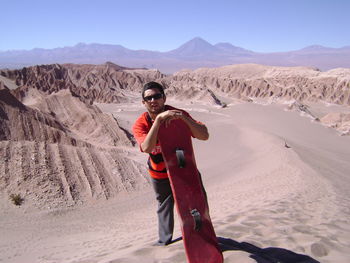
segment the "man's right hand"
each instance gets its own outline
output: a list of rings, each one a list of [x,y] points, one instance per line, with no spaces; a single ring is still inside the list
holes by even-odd
[[[178,119],[182,119],[182,112],[178,110],[168,110],[166,111],[161,113],[157,115],[157,116],[155,121],[159,121],[159,124],[162,124],[164,121],[166,128],[169,125],[172,120]]]

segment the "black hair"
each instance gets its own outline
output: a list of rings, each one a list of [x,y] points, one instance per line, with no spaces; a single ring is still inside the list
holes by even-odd
[[[154,81],[146,83],[143,87],[142,93],[142,97],[144,100],[144,94],[146,90],[153,89],[157,89],[160,93],[164,95],[164,89],[162,85],[156,82],[152,82]]]

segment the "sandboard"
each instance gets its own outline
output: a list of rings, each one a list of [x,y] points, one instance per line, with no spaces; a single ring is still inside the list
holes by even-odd
[[[158,133],[158,137],[169,176],[170,181],[177,210],[182,223],[181,227],[184,245],[186,252],[187,259],[189,263],[223,263],[223,258],[222,253],[218,246],[218,242],[209,214],[208,204],[206,198],[198,172],[193,151],[191,133],[188,126],[182,120],[172,120],[167,127],[162,123]]]

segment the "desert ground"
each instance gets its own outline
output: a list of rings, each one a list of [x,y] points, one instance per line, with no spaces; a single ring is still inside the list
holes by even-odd
[[[287,104],[277,103],[230,101],[225,108],[204,104],[168,100],[168,104],[185,109],[196,119],[206,124],[211,135],[208,141],[194,141],[197,164],[201,172],[208,197],[212,221],[227,263],[270,262],[307,262],[340,263],[350,262],[350,136],[341,136],[337,130],[324,126],[303,112],[294,109],[289,110]],[[39,210],[25,204],[19,207],[12,205],[10,200],[2,199],[5,207],[0,213],[0,263],[59,263],[175,263],[186,262],[185,251],[181,239],[165,247],[151,246],[157,239],[156,202],[150,184],[142,189],[124,192],[116,197],[82,206],[53,209],[49,207]],[[130,130],[135,118],[145,110],[140,100],[122,104],[96,104],[104,112],[112,113],[125,128]],[[317,103],[309,106],[315,116],[321,116],[332,107],[349,112],[349,107]],[[145,164],[147,156],[139,151],[138,146],[124,146],[130,155],[137,163]],[[174,239],[181,238],[179,222],[176,215]]]

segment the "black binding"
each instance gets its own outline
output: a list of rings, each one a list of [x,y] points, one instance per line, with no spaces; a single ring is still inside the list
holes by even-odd
[[[196,209],[194,209],[190,211],[191,214],[193,218],[195,223],[194,230],[199,231],[200,231],[201,227],[202,227],[202,223],[201,216],[198,210]]]
[[[184,168],[186,164],[185,159],[184,152],[185,151],[179,148],[177,148],[176,151],[176,155],[178,163],[178,165],[180,168]]]

